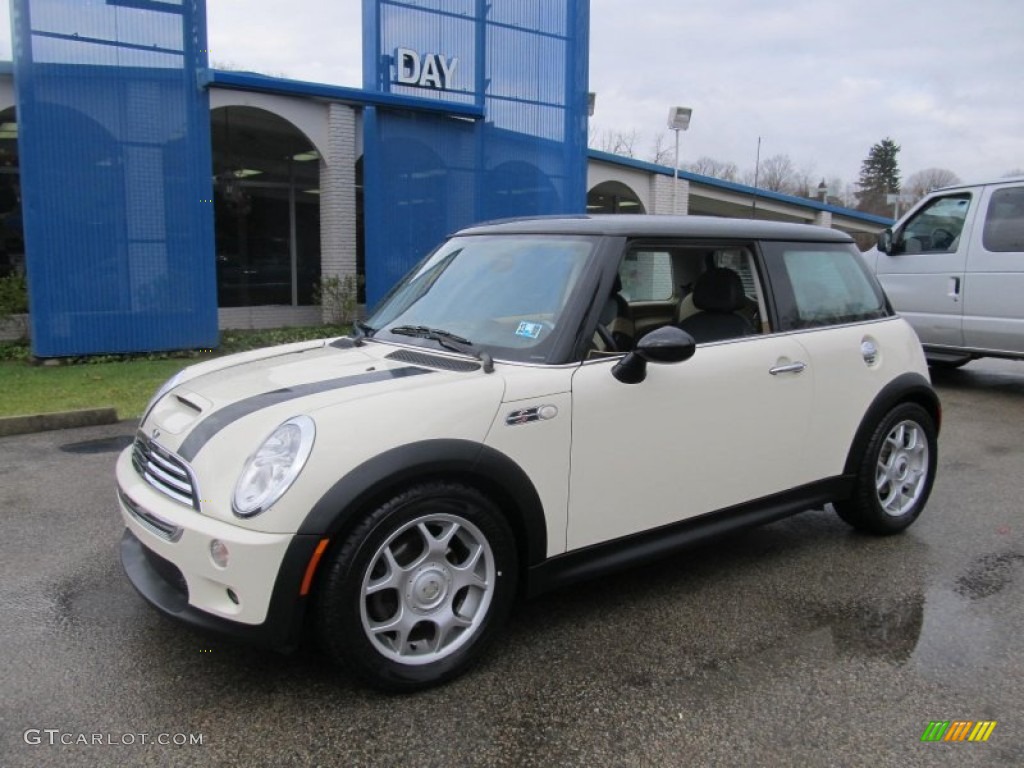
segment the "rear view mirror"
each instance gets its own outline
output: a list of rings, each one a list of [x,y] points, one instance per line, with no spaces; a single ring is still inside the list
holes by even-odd
[[[893,233],[891,229],[885,229],[877,235],[877,247],[879,251],[891,255],[893,247]]]

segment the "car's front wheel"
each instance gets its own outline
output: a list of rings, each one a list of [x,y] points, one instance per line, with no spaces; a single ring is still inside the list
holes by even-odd
[[[897,533],[908,527],[919,515],[928,499],[934,479],[937,456],[936,429],[934,419],[925,409],[915,403],[903,403],[892,409],[877,425],[860,460],[854,492],[850,498],[836,503],[835,507],[841,518],[857,529],[880,535]]]
[[[477,657],[506,618],[514,596],[518,565],[514,537],[500,510],[478,490],[457,483],[428,483],[411,488],[381,505],[355,527],[330,560],[318,592],[317,619],[319,637],[325,650],[371,686],[390,691],[409,691],[444,682],[463,672]]]

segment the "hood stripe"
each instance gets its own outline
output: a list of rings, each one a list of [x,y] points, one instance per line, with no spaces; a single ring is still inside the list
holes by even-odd
[[[416,367],[404,367],[370,372],[289,387],[255,395],[233,403],[213,413],[198,424],[181,445],[177,454],[187,461],[192,461],[201,448],[217,433],[236,421],[259,410],[292,400],[328,391],[434,372],[430,370]]]

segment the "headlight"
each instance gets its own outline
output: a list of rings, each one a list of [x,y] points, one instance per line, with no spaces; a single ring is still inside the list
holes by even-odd
[[[233,512],[240,517],[252,517],[266,510],[284,494],[300,473],[312,449],[315,433],[315,423],[307,416],[296,416],[283,423],[273,431],[247,461],[236,484],[232,499]]]

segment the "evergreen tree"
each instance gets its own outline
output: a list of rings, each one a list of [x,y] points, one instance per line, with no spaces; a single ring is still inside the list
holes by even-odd
[[[886,204],[886,195],[900,193],[900,177],[897,158],[900,148],[891,138],[886,138],[871,147],[867,158],[863,162],[859,180],[860,189],[856,194],[859,210],[880,215],[891,215],[891,207]]]

